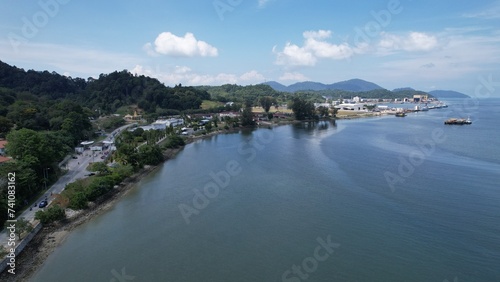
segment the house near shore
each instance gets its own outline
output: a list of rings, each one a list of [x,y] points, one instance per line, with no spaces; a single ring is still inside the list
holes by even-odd
[[[5,156],[6,154],[5,150],[5,146],[6,146],[8,142],[5,140],[0,140],[0,156]]]
[[[238,112],[231,111],[229,112],[223,112],[219,113],[219,117],[221,118],[228,117],[232,118],[239,117],[241,114]]]
[[[288,114],[277,112],[273,114],[273,118],[276,119],[287,119],[291,117],[293,115],[289,114]]]

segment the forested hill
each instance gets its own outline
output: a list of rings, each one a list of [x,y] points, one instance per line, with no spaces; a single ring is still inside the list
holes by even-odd
[[[72,79],[58,74],[56,72],[25,70],[12,66],[0,61],[0,87],[12,90],[18,93],[25,92],[29,93],[41,98],[43,97],[53,99],[65,98],[69,95],[81,93],[86,88],[86,80],[79,78]]]
[[[243,86],[232,84],[226,84],[219,86],[201,86],[195,87],[202,91],[207,91],[211,96],[213,100],[220,102],[232,102],[243,103],[246,101],[252,101],[253,104],[261,97],[269,96],[277,99],[281,101],[286,101],[286,93],[277,91],[271,87],[263,84]],[[316,98],[320,98],[322,97],[316,94]]]
[[[60,75],[54,72],[43,71],[25,70],[12,66],[0,61],[0,99],[17,100],[19,95],[28,96],[32,95],[30,99],[49,101],[56,101],[60,99],[68,99],[92,110],[98,110],[104,113],[113,113],[122,106],[136,104],[145,111],[150,113],[166,109],[182,111],[188,109],[198,109],[204,99],[210,99],[210,95],[205,91],[199,90],[193,87],[185,87],[181,86],[167,87],[156,79],[144,76],[136,76],[125,70],[108,74],[102,74],[96,79],[73,78]],[[5,108],[12,103],[0,105],[0,116],[3,109],[5,115]]]
[[[210,95],[205,91],[201,91],[193,87],[184,87],[180,85],[173,87],[168,87],[164,85],[156,79],[143,76],[135,76],[127,71],[115,72],[105,75],[102,73],[98,79],[88,79],[84,94],[78,96],[77,101],[86,103],[93,108],[98,108],[112,114],[120,107],[133,104],[137,104],[140,108],[149,113],[152,113],[163,110],[176,110],[180,111],[190,109],[198,109],[201,105],[203,100],[210,100]]]

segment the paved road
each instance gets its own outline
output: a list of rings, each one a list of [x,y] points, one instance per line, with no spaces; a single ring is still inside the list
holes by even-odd
[[[81,155],[74,154],[78,157],[76,159],[70,158],[65,168],[69,171],[64,175],[43,194],[36,202],[36,206],[26,210],[22,214],[18,214],[17,218],[23,217],[31,222],[34,221],[35,213],[39,210],[38,205],[42,200],[47,199],[50,205],[53,199],[52,194],[60,194],[65,189],[66,185],[84,177],[90,172],[86,169],[91,162],[100,162],[102,154],[98,153],[93,154],[88,150]],[[128,124],[113,131],[105,140],[114,142],[114,137],[118,136],[122,131],[129,127],[133,126],[133,124]],[[7,231],[3,230],[0,234],[0,245],[4,245],[7,250],[8,236]]]

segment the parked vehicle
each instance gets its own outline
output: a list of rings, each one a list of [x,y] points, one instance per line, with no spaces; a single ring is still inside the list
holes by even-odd
[[[44,200],[40,202],[38,206],[39,208],[43,208],[47,206],[48,204],[49,203],[45,200]]]

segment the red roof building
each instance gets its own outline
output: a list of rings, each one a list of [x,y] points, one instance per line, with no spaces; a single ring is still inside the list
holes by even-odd
[[[12,159],[7,157],[1,156],[0,156],[0,165],[11,160]]]
[[[0,140],[0,156],[6,155],[5,154],[5,146],[7,143],[7,141],[5,140]]]

